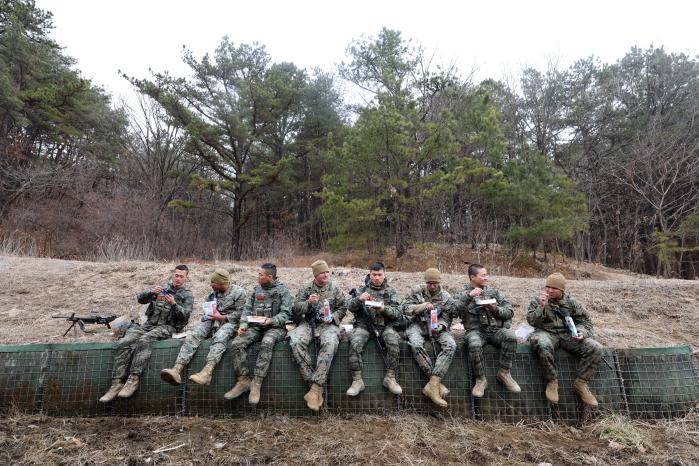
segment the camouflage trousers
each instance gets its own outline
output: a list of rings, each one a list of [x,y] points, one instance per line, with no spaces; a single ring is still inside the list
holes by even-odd
[[[152,352],[152,343],[156,341],[170,338],[174,331],[173,327],[166,325],[159,325],[161,326],[149,327],[134,326],[128,329],[123,337],[117,343],[116,354],[114,360],[112,379],[125,379],[129,374],[140,375],[144,372]]]
[[[352,371],[358,371],[362,369],[362,353],[366,344],[372,337],[368,329],[363,326],[355,325],[349,337],[349,366]],[[380,337],[386,346],[387,369],[397,370],[399,361],[399,351],[400,335],[391,327],[386,327]],[[377,348],[378,352],[381,349]]]
[[[501,328],[494,332],[485,332],[478,330],[470,330],[466,332],[464,339],[467,349],[469,362],[476,378],[485,375],[484,370],[482,348],[483,344],[491,344],[500,348],[500,352],[499,367],[505,369],[511,369],[515,351],[516,351],[517,341],[514,331],[505,328]]]
[[[238,376],[249,376],[249,371],[247,363],[247,351],[250,346],[257,341],[261,341],[255,366],[254,372],[254,376],[265,378],[270,366],[273,354],[273,350],[276,343],[282,341],[286,335],[286,330],[283,328],[269,328],[249,327],[245,333],[236,337],[233,341],[231,349],[234,368]]]
[[[213,334],[213,341],[211,345],[206,359],[207,363],[211,362],[217,365],[220,361],[227,348],[228,341],[236,334],[237,330],[236,326],[231,323],[226,323],[217,328],[214,321],[208,320],[199,324],[189,332],[179,352],[176,363],[188,365],[204,339],[210,338]]]
[[[320,349],[316,348],[318,354],[314,370],[311,356],[308,347],[313,337],[311,325],[305,321],[289,333],[292,354],[298,365],[303,380],[307,383],[315,383],[322,386],[326,383],[328,373],[335,355],[339,346],[341,330],[337,325],[321,323],[317,324],[317,330],[319,334],[320,342]]]
[[[531,346],[538,355],[546,380],[552,380],[557,379],[557,374],[554,357],[556,348],[560,346],[565,350],[575,355],[579,358],[578,367],[578,377],[588,382],[595,375],[601,362],[603,349],[602,345],[594,339],[585,337],[582,341],[577,341],[552,333],[542,330],[537,330],[530,335],[529,340]]]
[[[456,349],[456,344],[452,334],[449,330],[443,330],[433,337],[439,344],[441,349],[434,364],[424,347],[426,337],[428,337],[427,328],[425,324],[419,323],[413,323],[408,328],[406,333],[414,358],[423,372],[427,377],[436,376],[441,378],[445,377],[452,362]]]

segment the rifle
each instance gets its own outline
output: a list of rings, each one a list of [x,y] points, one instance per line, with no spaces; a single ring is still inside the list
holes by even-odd
[[[362,303],[360,315],[370,333],[375,340],[379,348],[382,359],[384,363],[385,367],[389,367],[388,361],[386,355],[386,349],[381,337],[381,333],[376,328],[374,324],[375,313],[367,308],[366,304]],[[349,293],[353,298],[357,298],[357,291],[354,287]]]
[[[63,335],[65,337],[70,330],[75,328],[76,323],[84,333],[85,330],[85,324],[95,324],[106,325],[108,329],[111,329],[110,323],[119,316],[113,315],[103,316],[99,315],[89,316],[75,316],[75,312],[70,315],[72,316],[51,316],[55,319],[65,319],[68,321],[72,322],[71,324]]]

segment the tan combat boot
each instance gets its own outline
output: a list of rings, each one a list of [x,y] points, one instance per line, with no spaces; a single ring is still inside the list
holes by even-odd
[[[168,383],[172,385],[181,385],[181,374],[184,369],[185,365],[181,363],[176,363],[173,368],[169,369],[161,369],[160,376],[163,381]]]
[[[445,386],[441,383],[439,384],[440,390],[440,397],[444,399],[444,398],[450,394],[450,390]]]
[[[484,396],[484,392],[488,384],[487,379],[484,375],[476,378],[476,382],[472,390],[472,395],[475,397],[480,398]]]
[[[555,404],[559,402],[558,387],[558,383],[557,379],[553,379],[548,382],[546,387],[545,394],[547,400],[551,403]]]
[[[99,400],[99,402],[105,403],[113,401],[120,391],[124,386],[124,383],[119,379],[113,379],[112,384],[108,390]]]
[[[573,388],[574,391],[586,405],[594,408],[598,407],[598,403],[595,397],[589,389],[587,381],[579,378],[574,381]]]
[[[130,374],[124,386],[120,391],[117,396],[120,398],[130,398],[135,392],[139,386],[139,376],[134,374]]]
[[[436,376],[431,376],[429,381],[422,390],[422,393],[430,399],[434,403],[438,406],[444,408],[448,406],[447,402],[441,398],[440,393],[440,378]]]
[[[232,400],[238,397],[244,393],[250,390],[251,381],[250,377],[246,376],[240,376],[233,388],[224,394],[224,398],[228,400]]]
[[[520,393],[521,389],[517,382],[512,378],[510,370],[502,368],[498,370],[496,377],[505,387],[509,391],[515,393]]]
[[[357,371],[352,371],[352,377],[353,381],[351,385],[346,392],[346,395],[354,397],[358,395],[362,391],[366,388],[365,387],[362,376],[362,371],[361,370]]]
[[[260,399],[260,395],[261,387],[263,381],[263,377],[255,376],[250,384],[250,391],[248,400],[251,405],[255,406],[259,403]]]
[[[402,395],[402,389],[395,379],[395,371],[391,369],[387,369],[383,381],[383,386],[389,390],[389,391],[395,395]]]
[[[216,366],[216,364],[212,362],[207,362],[204,368],[198,373],[191,375],[188,379],[200,385],[209,385],[211,381],[213,372]]]
[[[323,387],[317,384],[313,383],[306,397],[307,405],[312,411],[318,412],[323,404]]]

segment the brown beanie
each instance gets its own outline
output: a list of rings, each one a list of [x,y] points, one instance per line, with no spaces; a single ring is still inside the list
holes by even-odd
[[[318,260],[311,264],[311,266],[314,278],[315,277],[324,272],[328,272],[330,271],[329,267],[325,261],[322,260]]]
[[[425,282],[441,282],[441,274],[439,270],[435,268],[429,268],[425,271],[424,278]]]
[[[546,282],[546,286],[558,289],[565,292],[566,284],[566,279],[562,274],[558,273],[553,273],[547,277]]]
[[[216,268],[212,275],[210,279],[211,283],[222,285],[229,284],[230,282],[230,277],[229,273],[226,269],[220,268]]]

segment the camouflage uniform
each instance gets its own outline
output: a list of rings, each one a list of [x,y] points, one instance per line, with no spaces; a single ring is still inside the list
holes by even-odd
[[[468,283],[456,298],[455,303],[455,311],[460,315],[462,323],[466,331],[464,339],[467,347],[469,361],[476,377],[484,377],[482,346],[488,343],[500,348],[500,358],[499,367],[507,370],[511,369],[513,357],[516,350],[517,340],[514,332],[510,328],[513,315],[513,307],[497,289],[486,285],[479,299],[496,299],[497,311],[490,311],[487,307],[476,305],[476,298],[468,295],[474,288]]]
[[[285,338],[286,334],[285,325],[291,314],[292,298],[287,287],[276,279],[272,283],[264,285],[256,285],[253,293],[248,296],[240,321],[240,327],[246,329],[245,333],[235,338],[232,345],[233,363],[238,377],[249,376],[249,370],[247,364],[247,348],[257,341],[261,341],[254,373],[256,377],[264,378],[268,371],[271,361],[275,344]],[[272,325],[268,327],[249,327],[247,320],[247,316],[263,316],[272,319]]]
[[[305,287],[299,290],[296,296],[293,307],[294,319],[299,325],[289,333],[291,351],[299,367],[300,372],[305,382],[324,385],[334,356],[338,349],[341,332],[340,324],[347,311],[345,298],[341,290],[331,282],[321,288],[314,281]],[[317,330],[320,340],[320,349],[316,348],[318,352],[315,370],[314,369],[308,347],[313,336],[312,328],[314,325]],[[332,322],[326,324],[323,320],[323,302],[327,298],[332,314]],[[317,306],[311,307],[308,302],[308,297],[312,294],[317,294],[320,298]],[[311,324],[312,320],[315,325]]]
[[[579,378],[588,382],[595,374],[601,361],[603,346],[592,338],[594,335],[593,324],[587,312],[577,301],[566,293],[560,300],[549,300],[542,311],[538,297],[533,298],[528,307],[527,320],[536,330],[529,336],[529,342],[539,356],[544,374],[547,380],[556,380],[557,376],[554,357],[555,349],[559,346],[580,358],[578,369]],[[568,314],[573,318],[579,334],[585,337],[582,341],[574,341],[570,332],[563,319],[556,311],[556,309]]]
[[[400,319],[402,315],[397,292],[388,283],[387,279],[378,287],[374,286],[367,277],[365,285],[357,289],[356,297],[348,299],[347,308],[355,315],[354,328],[349,338],[349,363],[351,371],[362,371],[362,352],[368,340],[372,337],[364,321],[363,304],[359,297],[364,292],[371,294],[371,300],[384,302],[384,310],[380,313],[369,310],[375,327],[380,333],[380,337],[386,346],[388,370],[394,370],[398,369],[400,336],[392,325]]]
[[[452,302],[448,292],[440,288],[433,297],[425,284],[413,289],[403,302],[401,307],[404,314],[413,320],[406,332],[413,355],[424,374],[429,377],[434,376],[441,378],[445,377],[453,359],[456,349],[456,344],[450,329],[452,320],[451,313]],[[426,310],[420,316],[414,313],[415,307],[424,303],[432,303],[439,314],[438,324],[444,326],[444,330],[440,330],[436,336],[430,329],[430,317],[431,311]],[[440,345],[441,350],[433,366],[429,356],[424,348],[425,337],[435,336]]]
[[[208,319],[204,320],[189,332],[179,352],[176,362],[177,364],[188,365],[203,340],[209,338],[213,335],[214,339],[206,360],[215,364],[219,363],[225,351],[228,341],[236,334],[242,312],[245,304],[246,294],[244,289],[236,285],[230,284],[226,293],[213,292],[207,297],[206,302],[215,301],[218,313],[226,316],[226,322],[222,324],[218,321]]]
[[[163,287],[163,293],[171,294],[175,301],[175,305],[169,305],[166,301],[156,300],[157,296],[150,291],[145,291],[136,296],[139,304],[149,304],[146,311],[147,321],[143,326],[132,326],[118,342],[113,369],[113,379],[124,379],[128,374],[141,375],[145,368],[152,352],[151,344],[155,341],[170,338],[173,333],[182,331],[187,324],[192,311],[194,300],[191,292],[183,286],[177,289],[169,283]]]

